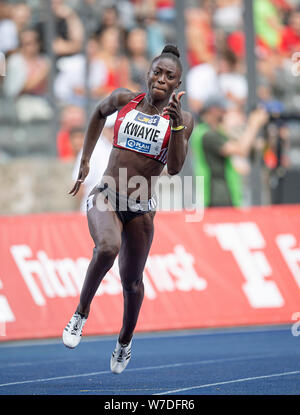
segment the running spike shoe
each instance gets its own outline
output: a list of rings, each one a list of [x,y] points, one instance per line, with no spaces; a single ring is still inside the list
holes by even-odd
[[[110,362],[110,367],[112,372],[116,374],[118,374],[122,373],[127,366],[130,360],[131,356],[131,347],[132,339],[129,344],[122,344],[117,340],[116,346],[114,351],[112,354]]]
[[[81,339],[82,334],[82,330],[87,319],[81,315],[77,312],[75,312],[71,318],[69,322],[64,329],[62,339],[63,337],[63,342],[66,347],[71,348],[75,348],[79,343]]]

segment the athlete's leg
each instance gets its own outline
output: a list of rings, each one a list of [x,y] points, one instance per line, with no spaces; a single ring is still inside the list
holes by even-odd
[[[124,226],[122,234],[122,242],[121,249],[119,253],[119,268],[120,276],[123,288],[124,305],[123,324],[119,336],[120,343],[126,344],[130,342],[137,322],[144,295],[144,287],[142,279],[144,268],[152,242],[154,230],[153,221],[155,213],[152,212],[139,216],[129,222]]]
[[[79,304],[76,311],[87,316],[88,316],[92,300],[103,278],[112,266],[121,246],[121,240],[122,224],[114,211],[100,211],[95,205],[89,210],[87,214],[89,229],[95,245],[93,252],[93,256],[88,268],[82,289]]]

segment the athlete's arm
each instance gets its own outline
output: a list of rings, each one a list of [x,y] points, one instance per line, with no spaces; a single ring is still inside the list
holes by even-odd
[[[177,98],[175,93],[172,94],[170,101],[167,107],[163,110],[163,115],[169,115],[171,120],[171,136],[168,148],[167,163],[167,167],[169,175],[174,175],[179,173],[184,163],[187,154],[188,148],[188,141],[192,132],[194,124],[193,119],[190,113],[181,110],[180,99],[186,93],[183,91],[178,93]],[[176,131],[172,131],[172,128],[180,126],[184,126],[186,128]]]
[[[89,172],[89,162],[94,149],[104,127],[107,117],[117,111],[129,102],[133,98],[138,94],[124,88],[119,88],[114,91],[107,97],[98,103],[89,121],[86,132],[83,147],[79,171],[77,179],[73,187],[69,193],[75,196],[79,190],[80,186],[87,176]]]

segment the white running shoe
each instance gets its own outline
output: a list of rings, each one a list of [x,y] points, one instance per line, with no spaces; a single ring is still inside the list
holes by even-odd
[[[125,345],[124,344],[120,344],[118,340],[117,339],[116,347],[111,357],[110,364],[111,371],[116,374],[118,374],[122,373],[127,366],[130,360],[131,356],[131,347],[132,339],[129,344]]]
[[[87,319],[79,314],[80,313],[75,312],[68,323],[63,332],[63,337],[62,335],[64,345],[69,348],[75,348],[79,343],[81,339],[82,334],[82,330]]]

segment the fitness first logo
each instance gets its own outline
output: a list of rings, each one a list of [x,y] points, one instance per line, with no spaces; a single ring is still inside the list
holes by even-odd
[[[4,53],[0,52],[0,76],[3,76],[3,78],[6,74],[6,61]]]
[[[157,115],[149,116],[149,115],[138,112],[134,120],[137,121],[138,121],[147,125],[156,126],[158,125],[160,117]]]

